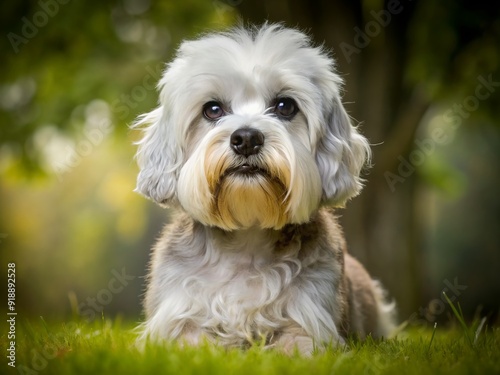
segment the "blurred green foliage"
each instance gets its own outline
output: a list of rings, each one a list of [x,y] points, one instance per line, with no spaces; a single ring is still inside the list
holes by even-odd
[[[156,2],[133,0],[105,2],[93,4],[77,1],[37,0],[2,4],[0,49],[2,53],[0,63],[3,68],[0,74],[1,86],[0,138],[4,146],[2,152],[12,153],[14,158],[22,160],[24,166],[32,170],[38,169],[43,158],[34,138],[39,128],[49,125],[72,137],[78,137],[84,121],[83,115],[88,104],[97,98],[109,104],[110,118],[118,132],[126,132],[128,124],[139,114],[151,109],[156,103],[155,83],[158,79],[165,64],[182,38],[192,37],[208,29],[219,29],[229,24],[235,15],[234,9],[223,3],[196,0]]]
[[[194,0],[157,2],[132,0],[92,3],[73,1],[40,0],[2,3],[0,51],[0,124],[0,224],[2,265],[9,260],[17,263],[18,305],[28,314],[56,316],[70,312],[69,296],[75,296],[81,311],[97,299],[95,312],[98,316],[103,308],[138,314],[150,245],[169,216],[133,191],[137,169],[133,160],[135,135],[127,128],[136,116],[152,109],[157,103],[156,84],[164,67],[182,38],[194,36],[209,29],[221,29],[234,22],[236,10],[226,3]],[[98,292],[106,288],[114,270],[119,272],[123,269],[134,278],[121,294],[114,295],[108,303]],[[1,272],[2,281],[7,273]]]

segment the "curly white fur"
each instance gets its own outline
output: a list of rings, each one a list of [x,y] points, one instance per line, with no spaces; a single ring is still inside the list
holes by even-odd
[[[230,346],[240,346],[264,339],[270,340],[273,334],[291,325],[292,319],[298,327],[304,328],[304,334],[323,342],[340,339],[335,323],[341,316],[335,316],[334,284],[339,284],[340,264],[335,265],[338,269],[332,271],[333,255],[326,249],[319,248],[306,259],[299,260],[300,243],[295,243],[287,247],[278,259],[274,257],[272,244],[276,241],[276,233],[268,232],[266,237],[253,230],[235,232],[228,241],[222,233],[212,232],[199,225],[194,225],[181,221],[187,228],[173,227],[173,234],[183,230],[191,232],[189,238],[195,240],[187,248],[178,243],[160,243],[158,248],[180,249],[169,253],[169,258],[176,261],[166,262],[154,259],[152,272],[161,276],[154,283],[155,296],[150,307],[155,312],[145,324],[145,332],[151,336],[176,338],[186,336],[188,341],[196,342],[202,337],[217,337],[217,342]],[[321,289],[330,284],[331,290],[327,293]],[[318,267],[317,259],[324,261],[323,267]],[[312,282],[316,277],[321,283]]]

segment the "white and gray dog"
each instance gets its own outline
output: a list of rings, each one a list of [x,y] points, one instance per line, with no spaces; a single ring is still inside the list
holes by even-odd
[[[158,203],[177,209],[176,219],[167,227],[154,249],[145,300],[146,320],[142,326],[143,338],[174,340],[193,345],[206,340],[228,347],[245,347],[257,342],[290,353],[297,350],[308,355],[315,347],[343,342],[348,333],[363,337],[369,334],[375,337],[387,336],[392,327],[392,306],[385,303],[383,290],[367,273],[361,264],[347,254],[342,233],[331,208],[340,206],[360,192],[362,184],[359,174],[370,155],[369,143],[351,124],[340,98],[341,78],[334,72],[334,62],[322,48],[315,47],[304,33],[278,25],[267,24],[258,28],[237,28],[225,33],[209,34],[197,40],[182,43],[175,58],[168,66],[160,82],[160,106],[140,118],[136,125],[144,130],[136,155],[140,169],[136,190]]]

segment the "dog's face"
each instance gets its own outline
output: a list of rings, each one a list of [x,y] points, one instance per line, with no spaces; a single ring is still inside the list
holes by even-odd
[[[307,36],[295,30],[267,25],[257,30],[237,29],[229,33],[209,35],[195,41],[184,42],[179,49],[177,56],[165,71],[160,83],[160,107],[139,119],[138,125],[147,124],[137,155],[140,170],[137,186],[138,191],[161,204],[179,205],[195,219],[204,224],[230,230],[252,227],[279,229],[286,224],[306,222],[320,204],[343,205],[346,200],[358,194],[361,188],[359,173],[369,155],[368,143],[352,126],[340,100],[339,92],[340,78],[333,72],[333,62],[321,49],[312,47]]]

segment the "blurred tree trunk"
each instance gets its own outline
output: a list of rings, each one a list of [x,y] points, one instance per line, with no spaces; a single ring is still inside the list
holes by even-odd
[[[287,25],[311,31],[317,42],[333,49],[339,71],[345,80],[344,102],[347,110],[353,118],[361,123],[361,130],[372,143],[374,167],[368,172],[365,190],[348,205],[346,210],[339,211],[351,252],[360,259],[374,276],[382,281],[397,302],[401,320],[405,320],[419,306],[422,287],[419,248],[419,232],[415,218],[415,206],[416,176],[413,174],[403,182],[397,183],[392,190],[384,177],[385,172],[397,173],[400,157],[406,157],[412,149],[414,133],[429,104],[418,88],[405,87],[406,48],[408,27],[414,11],[412,2],[404,3],[397,14],[392,14],[383,27],[379,21],[378,33],[375,23],[371,23],[371,36],[366,46],[349,55],[340,47],[343,42],[355,48],[356,27],[363,31],[375,16],[370,11],[378,12],[387,8],[382,1],[364,9],[361,3],[353,1],[299,0],[275,0],[267,2],[244,1],[238,6],[244,21],[259,24],[266,20],[274,22],[285,21]]]

